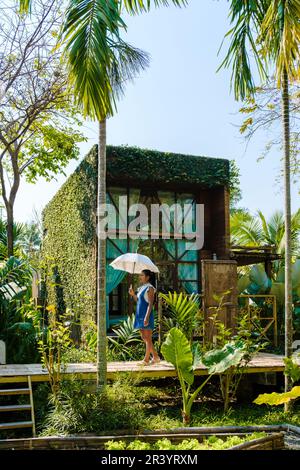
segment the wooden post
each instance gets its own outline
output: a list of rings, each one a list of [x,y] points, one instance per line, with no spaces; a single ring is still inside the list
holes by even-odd
[[[237,287],[237,262],[230,260],[201,260],[202,272],[202,282],[203,306],[205,323],[204,332],[204,341],[210,342],[214,342],[216,334],[216,329],[211,319],[220,303],[216,296],[221,297],[225,292],[229,292],[225,295],[222,308],[218,309],[217,315],[217,319],[223,323],[226,328],[230,328],[234,331],[236,324],[236,320],[238,308]]]
[[[0,340],[0,364],[6,364],[6,346],[4,341]]]

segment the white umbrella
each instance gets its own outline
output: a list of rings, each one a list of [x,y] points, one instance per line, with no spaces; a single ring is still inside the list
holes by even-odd
[[[159,273],[158,267],[153,263],[149,257],[136,253],[126,253],[118,257],[112,262],[109,264],[115,269],[125,271],[132,274],[137,274],[141,273],[145,269],[149,270],[155,273]]]

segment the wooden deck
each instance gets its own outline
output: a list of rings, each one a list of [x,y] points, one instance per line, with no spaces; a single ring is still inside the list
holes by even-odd
[[[176,376],[176,372],[173,366],[162,360],[160,364],[146,366],[142,366],[135,362],[112,362],[108,363],[107,375],[109,379],[115,379],[119,373],[130,373],[135,376],[150,377],[169,377]],[[48,381],[48,372],[43,368],[41,364],[26,364],[8,365],[0,365],[0,383],[19,382],[27,381],[27,376],[30,376],[33,382],[41,382]],[[247,366],[246,373],[283,372],[284,369],[283,356],[265,353],[259,353]],[[76,364],[69,364],[64,371],[64,377],[75,375],[81,379],[92,380],[96,378],[96,365],[92,363],[78,363]],[[207,369],[203,366],[199,366],[195,372],[198,375],[207,375]]]

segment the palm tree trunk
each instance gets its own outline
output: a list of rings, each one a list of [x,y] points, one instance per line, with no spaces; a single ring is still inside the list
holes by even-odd
[[[98,177],[97,200],[97,284],[97,387],[101,390],[105,389],[106,383],[107,368],[106,349],[106,344],[107,340],[106,335],[106,240],[99,230],[99,208],[106,203],[106,120],[102,120],[99,124],[98,164]]]
[[[283,73],[282,88],[282,108],[283,130],[284,163],[284,183],[285,205],[285,357],[291,357],[292,353],[293,331],[293,318],[292,295],[292,274],[291,251],[291,194],[290,171],[290,122],[289,81],[286,68]],[[289,377],[285,376],[285,392],[289,391],[292,385]],[[288,411],[288,405],[285,405],[285,410]]]

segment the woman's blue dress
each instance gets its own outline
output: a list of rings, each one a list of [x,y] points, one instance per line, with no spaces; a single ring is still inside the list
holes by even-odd
[[[149,319],[149,322],[147,326],[144,326],[144,319],[147,312],[148,307],[149,303],[145,297],[145,295],[149,287],[153,287],[149,282],[148,284],[141,286],[138,291],[137,296],[137,305],[135,319],[134,324],[134,328],[136,329],[153,330],[154,328],[154,315],[153,310],[151,311]]]

